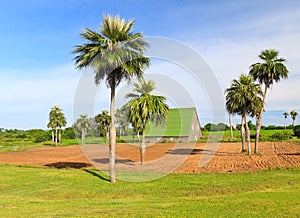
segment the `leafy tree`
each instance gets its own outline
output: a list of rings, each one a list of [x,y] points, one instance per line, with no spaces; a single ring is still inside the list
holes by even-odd
[[[128,103],[130,107],[129,114],[130,119],[133,127],[137,130],[142,130],[142,140],[140,146],[140,150],[141,164],[143,164],[145,159],[146,145],[145,137],[146,131],[146,125],[148,121],[152,121],[156,125],[160,125],[164,124],[168,114],[169,109],[167,104],[165,102],[166,98],[162,96],[152,95],[151,93],[154,89],[154,82],[150,80],[147,82],[141,78],[138,85],[138,83],[134,83],[135,89],[133,90],[137,93],[130,93],[126,95],[127,98],[131,98],[130,102]]]
[[[109,163],[110,171],[110,180],[112,183],[116,181],[115,174],[115,154],[116,132],[114,121],[114,113],[115,91],[116,88],[123,79],[128,81],[135,76],[142,77],[144,68],[149,65],[149,59],[143,56],[143,53],[147,44],[144,40],[142,34],[132,32],[132,28],[134,25],[134,21],[126,21],[118,16],[114,17],[109,15],[105,15],[101,24],[99,32],[87,29],[80,36],[88,42],[77,46],[73,53],[78,55],[75,58],[76,67],[79,69],[86,68],[93,68],[95,75],[95,80],[96,84],[99,84],[101,80],[106,79],[107,86],[111,89],[110,106],[111,121],[110,130],[110,138],[109,153],[110,159]]]
[[[230,87],[226,89],[226,108],[229,113],[234,114],[242,115],[241,124],[242,151],[246,151],[245,144],[245,127],[246,129],[246,134],[247,138],[248,150],[249,155],[251,154],[250,139],[250,130],[246,119],[248,115],[253,116],[255,114],[258,102],[262,102],[261,101],[260,97],[262,94],[261,88],[259,84],[255,84],[253,78],[244,74],[242,74],[238,80],[233,80]]]
[[[129,124],[129,117],[128,112],[129,114],[129,109],[127,105],[125,105],[120,108],[118,108],[115,114],[115,118],[116,124],[118,124],[119,131],[119,135],[120,139],[122,135],[122,131],[124,134],[128,128]]]
[[[78,131],[80,132],[81,137],[82,145],[84,145],[84,141],[86,137],[88,129],[90,126],[90,121],[87,115],[88,114],[81,114],[79,118],[78,118],[74,124],[74,128]]]
[[[294,129],[294,123],[298,114],[299,113],[295,110],[292,110],[290,113],[292,120],[292,125]]]
[[[259,140],[260,130],[262,126],[262,113],[264,112],[264,108],[266,99],[267,91],[273,84],[278,82],[282,79],[288,79],[288,70],[284,64],[285,60],[284,58],[278,58],[279,52],[273,49],[268,50],[263,50],[259,56],[259,58],[264,62],[252,64],[250,67],[250,75],[252,75],[254,79],[258,81],[259,83],[264,85],[263,102],[261,109],[256,116],[256,135],[254,151],[256,154],[258,151],[258,144]]]
[[[283,115],[285,119],[284,123],[284,127],[286,131],[286,120],[289,115],[289,113],[288,112],[284,112]]]
[[[66,126],[66,119],[62,110],[59,106],[58,107],[57,105],[52,108],[49,114],[49,121],[47,127],[52,129],[52,146],[54,143],[54,139],[55,141],[55,145],[57,145],[58,141],[61,142],[61,127]],[[55,137],[54,134],[54,130],[55,132]]]
[[[103,130],[104,130],[106,138],[106,144],[108,144],[109,134],[109,130],[111,122],[111,116],[110,116],[108,111],[107,110],[103,110],[102,113],[95,116],[95,120],[98,125],[99,128]]]

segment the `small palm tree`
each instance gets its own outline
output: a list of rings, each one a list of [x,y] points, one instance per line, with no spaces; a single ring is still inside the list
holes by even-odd
[[[113,184],[116,180],[115,175],[115,154],[116,132],[114,121],[114,113],[115,91],[116,87],[124,80],[130,81],[134,77],[142,77],[144,72],[145,67],[149,66],[149,58],[143,56],[147,43],[145,42],[141,33],[136,33],[132,32],[132,28],[134,25],[134,21],[126,21],[118,16],[114,17],[106,14],[103,19],[99,33],[89,29],[85,29],[84,33],[80,36],[87,41],[87,42],[82,45],[77,46],[73,53],[78,54],[75,58],[76,67],[79,69],[92,68],[95,74],[95,83],[99,84],[101,80],[105,79],[111,91],[110,102],[110,113],[111,117],[109,154],[110,180]]]
[[[57,105],[52,108],[49,114],[49,122],[47,125],[47,127],[52,129],[52,145],[54,145],[54,141],[55,141],[55,145],[57,145],[59,140],[60,143],[61,141],[61,127],[66,126],[66,119],[63,112],[62,111]],[[54,130],[55,132],[55,137],[54,134]]]
[[[106,138],[106,144],[108,144],[109,134],[109,130],[111,122],[111,116],[110,116],[108,111],[107,110],[103,110],[102,113],[95,116],[95,120],[97,124],[98,124],[100,129],[104,130]]]
[[[237,114],[242,116],[241,123],[242,152],[246,150],[245,145],[245,132],[244,125],[246,128],[246,132],[248,148],[248,154],[251,155],[250,136],[250,130],[246,119],[248,115],[254,116],[258,107],[258,102],[262,102],[260,97],[262,94],[261,87],[259,84],[255,84],[252,76],[248,76],[243,73],[238,80],[233,80],[230,87],[226,89],[226,107],[227,111],[231,114]]]
[[[289,115],[289,113],[288,112],[284,112],[283,115],[285,119],[284,123],[284,127],[286,131],[286,120]]]
[[[79,118],[78,118],[74,124],[74,128],[78,131],[79,129],[81,137],[82,145],[84,145],[84,143],[87,133],[88,129],[90,126],[90,120],[88,118],[87,114],[81,114]]]
[[[299,113],[295,110],[292,110],[290,113],[292,120],[292,125],[294,129],[294,123],[298,114]]]
[[[273,49],[268,50],[263,50],[259,56],[259,58],[264,62],[252,64],[250,67],[250,75],[261,84],[264,84],[263,105],[260,112],[256,115],[256,135],[254,151],[256,154],[258,151],[258,144],[261,126],[262,126],[262,114],[264,111],[264,107],[266,99],[267,91],[273,84],[278,82],[282,79],[288,79],[288,70],[284,64],[285,60],[284,58],[278,58],[279,52]]]
[[[150,81],[146,82],[145,80],[141,79],[139,84],[137,83],[134,84],[136,93],[130,93],[125,96],[132,99],[128,104],[130,106],[129,113],[130,120],[135,130],[139,132],[141,129],[142,133],[142,140],[140,146],[140,150],[141,164],[143,164],[145,160],[146,144],[145,138],[146,134],[146,125],[148,121],[152,121],[156,125],[163,125],[167,117],[169,109],[166,103],[166,98],[162,96],[152,95],[151,93],[154,89],[154,82],[150,80]]]

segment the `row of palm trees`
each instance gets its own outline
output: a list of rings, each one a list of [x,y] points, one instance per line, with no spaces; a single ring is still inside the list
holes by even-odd
[[[286,130],[286,120],[289,115],[291,116],[292,120],[292,127],[294,127],[294,123],[296,119],[297,115],[298,117],[298,112],[296,110],[292,110],[290,113],[290,115],[288,112],[284,112],[283,115],[285,119],[285,121],[284,126]]]
[[[231,114],[241,115],[242,119],[241,124],[242,151],[246,151],[245,146],[245,133],[246,133],[248,148],[248,154],[251,155],[250,136],[250,131],[246,120],[247,116],[256,117],[256,131],[255,140],[254,153],[258,153],[258,146],[260,131],[262,124],[262,115],[265,109],[267,91],[271,88],[273,84],[278,82],[282,79],[288,79],[288,70],[284,64],[285,60],[286,59],[278,57],[279,53],[278,50],[271,49],[267,50],[263,50],[259,56],[262,61],[251,65],[249,75],[242,74],[238,80],[237,79],[233,80],[230,87],[226,89],[226,109]],[[264,86],[264,91],[262,91],[262,86]]]
[[[55,106],[51,108],[51,110],[49,114],[49,121],[47,125],[47,127],[52,129],[52,147],[54,144],[57,145],[59,141],[60,143],[61,141],[61,128],[65,126],[66,126],[67,122],[66,123],[66,118],[61,108],[58,107],[60,106],[55,105]]]

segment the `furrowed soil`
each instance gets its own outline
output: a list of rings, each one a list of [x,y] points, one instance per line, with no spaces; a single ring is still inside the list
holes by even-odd
[[[260,170],[293,167],[300,167],[300,144],[288,142],[261,142],[259,145],[259,154],[248,156],[248,153],[241,153],[241,143],[198,143],[194,144],[178,143],[159,143],[147,146],[145,165],[153,163],[162,168],[167,163],[173,173],[181,173],[222,172],[220,173],[233,172],[251,172]],[[104,145],[85,145],[83,146],[51,147],[46,147],[34,148],[24,152],[0,153],[0,164],[33,165],[60,168],[73,168],[78,169],[82,168],[95,167],[99,169],[108,169],[109,158],[108,153],[108,146]],[[134,166],[139,166],[140,154],[138,144],[116,144],[116,168],[122,170],[127,170]]]

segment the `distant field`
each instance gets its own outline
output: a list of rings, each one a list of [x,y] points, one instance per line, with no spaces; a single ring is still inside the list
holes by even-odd
[[[40,167],[22,167],[6,165],[0,165],[0,217],[300,217],[300,205],[299,201],[300,191],[300,169],[278,170],[263,171],[254,173],[214,174],[171,174],[159,180],[141,183],[132,183],[119,181],[115,184],[110,184],[105,176],[96,170],[81,170],[63,169],[59,170]]]
[[[2,137],[0,141],[0,152],[4,152],[23,151],[27,150],[28,148],[46,146],[52,146],[51,141],[39,142],[35,142],[29,139],[15,138],[8,138]],[[218,132],[214,132],[202,131],[203,135],[199,142],[213,141],[232,142],[241,142],[240,135],[240,131],[235,130],[233,139],[230,138],[230,131]],[[272,135],[276,133],[281,133],[286,132],[291,134],[294,132],[290,130],[261,130],[260,141],[281,141],[272,138]],[[85,141],[86,144],[101,144],[105,143],[105,139],[102,137],[88,137]],[[58,146],[76,145],[81,143],[81,139],[62,139],[62,142]],[[133,142],[133,138],[132,134],[127,136],[123,136],[116,141],[120,142]],[[296,142],[300,142],[300,139],[293,137],[294,138],[284,141]],[[134,140],[136,142],[138,142],[138,139],[135,135]],[[255,130],[251,130],[251,134],[255,134]]]
[[[208,140],[211,139],[216,139],[220,140],[224,142],[236,142],[241,141],[240,135],[240,131],[236,130],[234,131],[233,132],[233,139],[230,138],[230,132],[231,131],[215,132],[202,131],[203,137],[199,140],[203,142]],[[289,129],[287,130],[261,130],[260,135],[260,141],[279,141],[274,139],[271,137],[276,133],[281,133],[286,132],[292,134],[293,134],[293,130]],[[300,140],[295,137],[291,138],[293,139],[286,140],[284,141],[289,141],[300,142]],[[255,130],[251,130],[251,134],[255,135]]]

